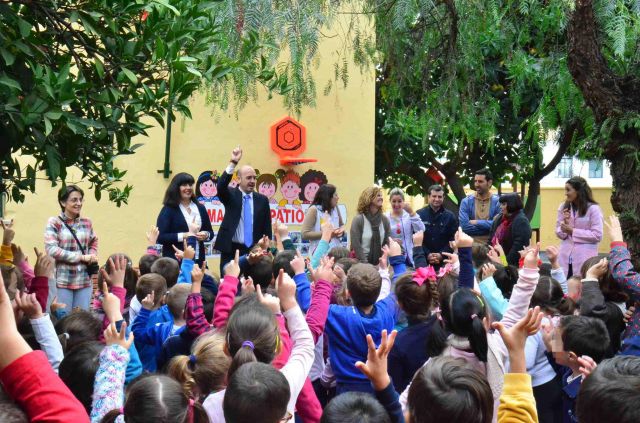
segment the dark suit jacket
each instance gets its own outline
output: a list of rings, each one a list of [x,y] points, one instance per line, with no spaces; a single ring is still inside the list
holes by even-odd
[[[217,185],[218,196],[225,207],[225,213],[223,221],[220,227],[214,248],[224,253],[231,253],[233,249],[232,246],[232,240],[235,233],[241,217],[243,194],[238,188],[229,188],[229,184],[233,176],[224,171],[218,180]],[[264,234],[272,239],[271,213],[268,198],[254,191],[253,196],[253,239],[254,245]]]
[[[163,244],[163,249],[162,253],[163,257],[168,257],[175,258],[175,252],[172,247],[174,245],[181,250],[184,250],[183,242],[178,242],[178,233],[189,232],[189,227],[179,207],[163,206],[157,219],[157,226],[159,229],[158,243]],[[209,240],[213,240],[214,234],[208,214],[204,206],[196,202],[202,222],[201,231],[205,231],[209,233]],[[205,257],[204,241],[199,241],[198,248],[199,257],[196,263],[201,264]]]
[[[518,267],[520,256],[519,251],[529,245],[532,233],[529,220],[521,209],[514,218],[514,219],[501,244],[506,255],[507,261],[509,264]],[[490,243],[502,219],[502,214],[500,213],[494,218],[489,238],[489,243]]]

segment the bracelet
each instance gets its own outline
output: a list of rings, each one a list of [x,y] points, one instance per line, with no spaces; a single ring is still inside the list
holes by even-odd
[[[229,161],[235,165],[238,165],[239,162],[234,160],[231,160]]]

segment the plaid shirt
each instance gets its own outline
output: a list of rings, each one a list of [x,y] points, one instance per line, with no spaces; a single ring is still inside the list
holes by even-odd
[[[72,233],[62,222],[61,217],[70,226],[82,244],[86,254],[97,255],[98,239],[93,230],[91,220],[80,217],[71,220],[62,213],[57,217],[51,217],[48,221],[44,236],[46,253],[56,259],[56,283],[58,288],[75,289],[81,289],[91,286],[91,281],[86,269],[86,265],[81,262],[82,252]]]

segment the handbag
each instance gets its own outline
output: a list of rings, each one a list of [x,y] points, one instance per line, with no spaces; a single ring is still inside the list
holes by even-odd
[[[76,235],[74,230],[60,217],[59,218],[60,220],[71,233],[78,245],[83,255],[86,255],[85,250]],[[93,276],[99,272],[100,267],[98,263],[90,263],[86,265],[86,269],[89,276]]]

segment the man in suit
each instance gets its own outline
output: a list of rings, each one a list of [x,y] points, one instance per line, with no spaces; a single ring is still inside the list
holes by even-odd
[[[217,181],[218,196],[225,207],[225,214],[217,236],[214,248],[221,252],[220,269],[220,276],[224,274],[223,270],[225,265],[234,258],[236,248],[240,251],[241,255],[248,253],[251,247],[264,236],[272,237],[271,215],[269,199],[265,196],[255,191],[257,178],[255,170],[251,166],[245,165],[238,170],[238,175],[240,182],[237,188],[230,188],[229,185],[235,168],[238,164],[242,157],[242,150],[239,146],[232,151],[230,163]]]

